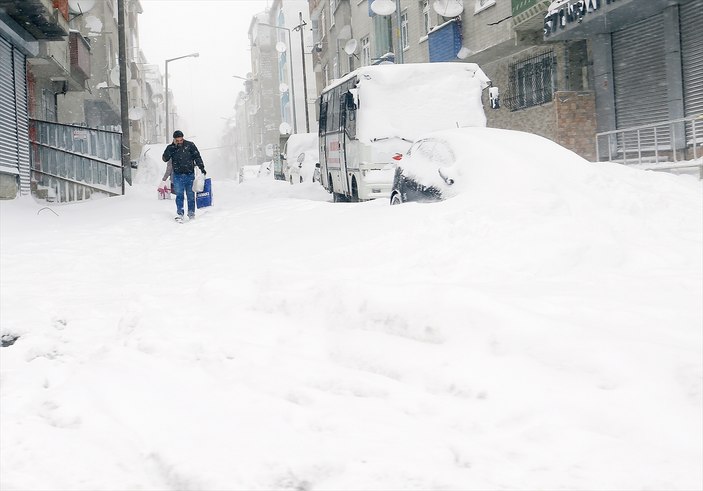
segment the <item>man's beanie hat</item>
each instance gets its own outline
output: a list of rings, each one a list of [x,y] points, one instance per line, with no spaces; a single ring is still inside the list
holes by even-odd
[[[173,138],[179,138],[184,136],[183,132],[179,130],[175,130],[173,134]]]

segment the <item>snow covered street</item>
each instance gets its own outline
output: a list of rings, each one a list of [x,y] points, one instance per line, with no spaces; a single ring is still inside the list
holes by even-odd
[[[700,181],[692,177],[637,171],[612,164],[595,164],[585,172],[563,171],[526,184],[489,178],[481,196],[462,196],[437,204],[334,203],[319,185],[256,179],[239,184],[214,178],[214,207],[201,211],[194,223],[176,224],[174,200],[156,200],[160,164],[142,161],[136,183],[121,197],[47,208],[28,197],[0,203],[0,334],[15,343],[0,349],[0,487],[4,490],[301,490],[478,489],[691,490],[703,487],[703,273],[703,207]]]

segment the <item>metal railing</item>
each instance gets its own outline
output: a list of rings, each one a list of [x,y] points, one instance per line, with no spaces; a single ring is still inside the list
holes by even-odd
[[[701,167],[701,178],[703,178],[703,113],[699,115],[629,128],[598,133],[596,135],[597,161],[612,161],[654,170],[668,170],[677,168],[696,167]]]
[[[111,196],[123,194],[123,183],[121,159],[121,132],[31,119],[29,123],[31,177],[33,192],[38,197],[57,202],[69,202],[87,199],[96,193]]]

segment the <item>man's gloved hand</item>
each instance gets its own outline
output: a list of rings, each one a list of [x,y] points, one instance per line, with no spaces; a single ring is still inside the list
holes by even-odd
[[[203,169],[202,172],[203,175],[207,175],[207,171],[206,173],[205,169]]]

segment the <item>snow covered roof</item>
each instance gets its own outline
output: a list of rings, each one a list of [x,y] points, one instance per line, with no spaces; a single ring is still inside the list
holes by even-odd
[[[412,64],[364,66],[327,86],[325,92],[355,77],[359,80],[357,85],[358,117],[357,137],[363,141],[385,138],[401,137],[413,141],[423,133],[452,127],[485,126],[486,120],[481,99],[483,89],[490,85],[490,80],[476,63],[418,63]]]

